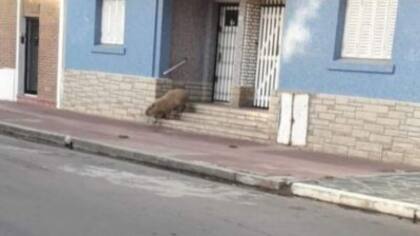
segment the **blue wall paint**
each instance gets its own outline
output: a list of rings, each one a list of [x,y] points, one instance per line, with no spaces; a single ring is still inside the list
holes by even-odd
[[[157,9],[157,14],[156,12],[157,18],[156,37],[157,41],[156,46],[157,46],[156,50],[156,54],[154,70],[154,75],[157,77],[161,76],[163,72],[169,69],[170,63],[171,42],[172,14],[172,0],[160,0]]]
[[[372,66],[369,63],[357,60],[349,63],[343,63],[343,61],[332,62],[337,52],[336,47],[341,45],[338,41],[341,27],[340,20],[343,15],[339,13],[342,0],[314,0],[322,3],[317,12],[311,16],[305,27],[308,31],[309,39],[306,44],[298,44],[298,48],[302,49],[301,53],[296,54],[287,61],[283,53],[280,77],[280,89],[286,91],[297,91],[315,93],[341,94],[346,95],[420,102],[420,22],[418,18],[420,11],[420,0],[400,0],[395,36],[393,57],[392,61],[374,62]],[[308,5],[308,0],[294,0],[287,3],[286,10],[285,35],[295,25],[295,21]],[[346,71],[333,71],[333,69],[341,68]],[[291,46],[285,43],[284,47]],[[283,52],[288,49],[283,48]]]
[[[68,0],[66,38],[66,69],[74,69],[98,71],[114,73],[159,77],[163,69],[169,65],[169,53],[170,37],[168,37],[166,32],[170,26],[171,22],[171,4],[172,0],[126,0],[126,18],[124,51],[119,48],[111,48],[107,50],[103,50],[95,46],[96,22],[96,14],[97,0]],[[98,51],[103,51],[107,53],[98,53]]]

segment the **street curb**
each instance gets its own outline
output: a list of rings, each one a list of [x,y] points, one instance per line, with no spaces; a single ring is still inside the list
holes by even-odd
[[[0,134],[6,135],[21,139],[38,143],[47,144],[62,147],[66,147],[77,151],[105,156],[117,159],[132,161],[166,169],[189,173],[225,181],[230,183],[237,184],[260,189],[266,191],[273,192],[282,195],[291,195],[290,190],[291,182],[289,177],[269,177],[252,173],[221,167],[210,163],[193,161],[187,161],[157,154],[142,152],[134,149],[122,148],[103,143],[75,137],[25,127],[0,121]]]
[[[302,197],[309,198],[339,205],[346,206],[358,209],[371,211],[395,216],[410,219],[415,223],[420,216],[420,205],[403,202],[376,197],[339,190],[306,183],[294,183],[291,187],[291,191],[294,195]]]
[[[261,189],[267,191],[274,192],[283,195],[289,195],[291,183],[287,177],[267,177],[260,175],[245,172],[219,166],[204,162],[191,161],[187,161],[175,158],[152,153],[141,152],[137,150],[122,148],[98,142],[77,138],[72,138],[72,146],[74,150],[111,157],[113,158],[127,160],[172,170],[191,173],[197,175],[213,178],[236,184],[238,184]]]
[[[0,134],[14,137],[29,141],[46,144],[57,146],[65,146],[65,142],[66,136],[59,134],[30,128],[18,125],[6,123],[0,121]]]

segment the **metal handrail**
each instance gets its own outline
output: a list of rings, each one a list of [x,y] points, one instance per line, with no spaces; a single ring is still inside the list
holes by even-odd
[[[184,58],[184,59],[170,68],[164,72],[163,71],[163,75],[165,75],[165,76],[171,73],[176,70],[182,66],[187,63],[188,59],[189,58]]]

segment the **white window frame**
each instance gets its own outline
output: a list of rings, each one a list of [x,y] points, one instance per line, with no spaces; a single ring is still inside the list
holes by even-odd
[[[392,59],[392,55],[395,31],[399,0],[347,0],[346,3],[344,30],[342,41],[341,58],[368,59],[388,60]]]
[[[124,45],[125,23],[126,0],[102,0],[101,6],[100,39],[100,44],[113,45]]]

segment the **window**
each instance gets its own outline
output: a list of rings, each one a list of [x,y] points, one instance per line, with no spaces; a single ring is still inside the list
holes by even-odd
[[[100,43],[105,44],[122,45],[124,42],[125,8],[125,0],[102,0],[101,19],[101,28]]]
[[[398,0],[347,0],[344,30],[341,55],[344,58],[382,59],[391,59],[398,5]]]

